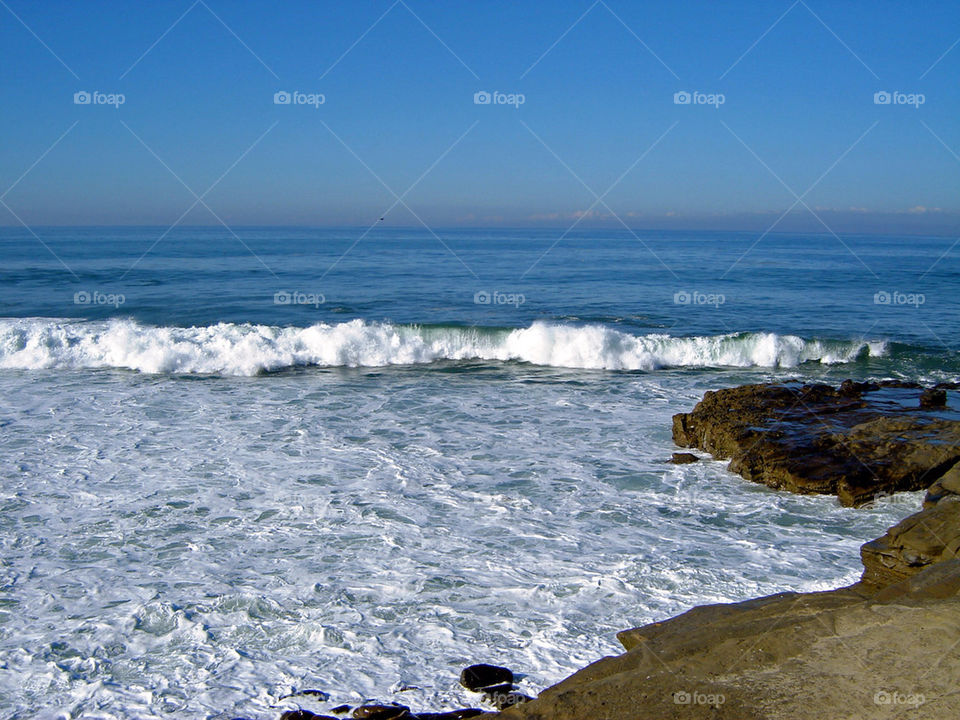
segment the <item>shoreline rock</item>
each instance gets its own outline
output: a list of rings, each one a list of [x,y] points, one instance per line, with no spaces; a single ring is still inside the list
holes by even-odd
[[[858,506],[893,492],[925,489],[960,460],[960,412],[950,408],[945,390],[904,382],[860,383],[845,381],[838,389],[827,385],[773,384],[746,385],[707,393],[691,412],[673,416],[673,439],[678,446],[703,449],[719,460],[730,459],[729,469],[750,481],[793,492],[835,494],[845,506]]]

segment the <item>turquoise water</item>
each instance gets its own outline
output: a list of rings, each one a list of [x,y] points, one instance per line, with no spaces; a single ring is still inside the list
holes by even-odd
[[[690,408],[706,390],[746,382],[790,378],[835,382],[847,377],[896,377],[933,382],[960,379],[957,351],[958,251],[947,239],[682,233],[576,233],[513,231],[355,231],[174,229],[38,230],[49,251],[26,231],[0,230],[0,428],[0,714],[12,717],[276,717],[293,689],[320,688],[332,696],[312,709],[374,697],[424,708],[477,703],[455,683],[461,666],[480,661],[503,663],[526,675],[521,686],[532,693],[616,648],[615,631],[666,617],[703,602],[731,601],[782,590],[828,588],[859,576],[858,546],[919,506],[915,493],[853,511],[828,498],[789,496],[744,482],[716,462],[671,466],[670,415]]]

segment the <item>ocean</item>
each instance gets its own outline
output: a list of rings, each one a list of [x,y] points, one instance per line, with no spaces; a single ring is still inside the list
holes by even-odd
[[[750,382],[896,378],[930,383],[959,380],[960,252],[953,238],[690,232],[376,229],[248,228],[1,228],[0,242],[0,717],[274,718],[298,702],[314,710],[371,699],[434,709],[475,705],[479,700],[457,684],[460,668],[479,661],[505,665],[522,675],[521,689],[531,695],[595,659],[618,652],[615,632],[677,614],[698,604],[736,601],[781,591],[827,589],[858,579],[858,547],[919,507],[921,494],[898,495],[859,509],[841,508],[835,498],[790,495],[746,482],[714,460],[671,466],[671,414],[689,410],[707,390]],[[330,697],[281,699],[304,688],[321,690]]]

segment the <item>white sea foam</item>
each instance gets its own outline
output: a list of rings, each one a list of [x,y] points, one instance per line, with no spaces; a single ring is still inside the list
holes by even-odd
[[[509,330],[409,326],[356,320],[337,324],[317,324],[306,328],[224,323],[200,327],[152,327],[128,320],[90,322],[36,318],[0,320],[0,368],[30,369],[53,368],[119,368],[151,373],[247,375],[299,366],[346,367],[424,364],[446,360],[518,361],[553,367],[617,370],[653,370],[670,367],[755,367],[788,368],[812,361],[827,364],[850,362],[864,355],[876,356],[886,354],[886,342],[818,340],[771,333],[742,333],[711,336],[675,337],[664,334],[633,335],[598,325],[576,326],[537,322],[526,328]]]
[[[501,381],[500,368],[452,374],[422,369],[403,373],[278,374],[262,381],[102,373],[0,373],[0,557],[0,718],[188,719],[241,717],[271,720],[298,704],[324,714],[342,702],[397,701],[419,710],[472,706],[481,701],[456,682],[462,666],[491,661],[523,673],[522,692],[535,693],[588,663],[618,651],[615,632],[711,602],[735,601],[779,591],[825,589],[854,581],[861,570],[857,548],[920,506],[922,492],[867,509],[843,508],[832,498],[779,493],[729,474],[721,461],[669,466],[671,413],[690,406],[717,380],[678,374],[617,374],[586,384],[570,376],[549,382]],[[329,703],[283,696],[309,687],[330,693]],[[520,366],[512,378],[542,375]]]

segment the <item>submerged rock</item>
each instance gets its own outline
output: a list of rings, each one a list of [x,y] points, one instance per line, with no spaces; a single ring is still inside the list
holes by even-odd
[[[932,388],[923,391],[920,396],[919,404],[921,408],[937,408],[946,406],[947,397],[945,389]]]

